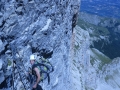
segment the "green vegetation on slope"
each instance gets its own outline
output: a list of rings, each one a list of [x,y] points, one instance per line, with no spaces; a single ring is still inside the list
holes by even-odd
[[[78,25],[83,29],[86,30],[90,29],[93,30],[93,33],[90,33],[91,38],[93,36],[99,37],[101,34],[102,36],[109,35],[110,34],[107,28],[100,26],[92,24],[88,22],[85,22],[83,19],[82,21],[79,17],[77,24]]]
[[[12,63],[10,59],[8,59],[8,66],[11,66]]]
[[[103,54],[99,52],[93,48],[91,48],[92,53],[93,51],[94,56],[91,56],[91,61],[90,61],[92,65],[93,65],[95,61],[100,60],[100,64],[98,68],[101,70],[102,70],[102,67],[106,64],[107,64],[111,62],[111,59]]]

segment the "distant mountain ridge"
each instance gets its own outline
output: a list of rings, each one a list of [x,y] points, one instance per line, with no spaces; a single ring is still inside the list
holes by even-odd
[[[120,50],[117,48],[120,48],[120,21],[119,19],[109,18],[104,18],[99,16],[86,13],[81,12],[79,17],[78,24],[79,26],[80,24],[80,27],[88,31],[89,31],[91,38],[92,42],[91,43],[91,47],[92,47],[96,48],[106,55],[112,59],[120,56],[120,52],[119,54]]]

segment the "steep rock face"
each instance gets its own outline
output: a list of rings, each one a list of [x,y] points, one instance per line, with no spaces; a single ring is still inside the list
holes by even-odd
[[[93,73],[95,69],[91,67],[90,59],[90,55],[89,50],[90,40],[89,42],[90,38],[89,33],[78,26],[76,26],[74,31],[73,38],[74,43],[73,47],[74,45],[72,61],[71,65],[72,63],[71,71],[72,77],[74,81],[73,84],[76,87],[72,90],[89,90],[89,88],[92,89],[94,89],[96,85],[95,82],[96,81],[94,77],[96,74],[97,73]]]
[[[110,63],[105,65],[102,69],[101,75],[102,74],[100,78],[100,83],[99,81],[97,90],[105,89],[114,90],[119,90],[120,88],[119,86],[120,84],[119,80],[120,82],[119,74],[120,76],[120,65],[119,67],[120,62],[120,58],[119,57],[114,59],[113,59],[111,63],[110,61]]]
[[[82,63],[83,67],[86,66],[87,68],[85,69],[83,68],[80,73],[85,72],[83,73],[85,77],[82,77],[83,83],[85,83],[83,90],[119,90],[120,88],[119,78],[120,72],[119,67],[120,59],[118,54],[117,57],[118,58],[111,59],[111,57],[116,57],[115,53],[119,54],[119,49],[118,51],[119,44],[118,46],[119,40],[119,20],[115,19],[107,18],[103,18],[95,15],[91,15],[84,13],[79,14],[81,15],[79,22],[78,20],[78,25],[82,28],[79,28],[80,32],[86,32],[91,36],[86,38],[89,38],[89,42],[88,40],[90,46],[92,43],[92,47],[91,47],[86,51],[88,51],[88,55],[87,53],[82,56],[87,55],[88,59],[87,57],[84,61],[88,60],[87,61],[88,64],[86,64]],[[83,48],[82,48],[76,52],[79,52],[79,54],[75,56],[79,59],[75,59],[82,62],[79,56],[78,55],[82,54],[80,53]],[[110,56],[110,54],[106,56],[106,53],[104,52],[108,52],[112,54]],[[112,48],[109,48],[109,46],[112,46]],[[84,40],[84,37],[81,38]],[[105,48],[106,46],[107,48],[107,49]],[[81,45],[80,42],[79,44]],[[85,47],[85,44],[84,45]],[[99,49],[101,50],[98,50]],[[85,53],[85,50],[84,51]]]
[[[119,62],[120,64],[120,59],[119,57],[112,60],[108,57],[98,50],[94,48],[90,48],[90,39],[89,32],[85,30],[78,26],[76,26],[74,32],[73,37],[72,36],[73,40],[72,42],[74,42],[73,47],[74,45],[74,50],[72,54],[73,54],[71,58],[72,58],[71,66],[71,72],[73,83],[75,87],[75,88],[72,89],[75,90],[73,89],[80,90],[119,90],[120,88],[119,89],[120,81],[119,83],[120,77],[119,79],[120,72],[119,68],[120,70]]]
[[[87,90],[92,90],[90,89],[97,90],[104,90],[102,89],[109,90],[118,90],[120,89],[119,85],[120,85],[119,81],[120,69],[119,71],[120,66],[119,68],[120,59],[119,57],[112,60],[108,57],[102,53],[98,50],[94,48],[90,49],[90,61],[91,67],[89,68],[89,72],[93,73],[88,77],[92,77],[91,76],[95,79],[92,79],[96,82],[92,83],[94,82],[91,83],[95,86],[92,86],[90,83],[88,88],[87,86]]]
[[[70,39],[72,35],[73,29],[76,23],[77,14],[79,10],[80,0],[74,0],[76,1],[68,0],[47,0],[43,1],[37,0],[2,0],[0,3],[1,7],[0,12],[0,48],[0,57],[2,62],[3,62],[0,74],[1,75],[0,77],[6,78],[9,77],[14,70],[14,68],[10,68],[15,64],[16,68],[19,65],[22,71],[26,69],[30,66],[29,61],[29,57],[32,53],[36,53],[43,56],[45,58],[49,59],[51,63],[54,67],[54,72],[50,74],[51,79],[50,81],[50,85],[47,84],[47,80],[46,80],[42,83],[42,87],[46,90],[62,90],[60,89],[69,90],[73,90],[69,87],[73,87],[70,75],[70,63],[71,59],[69,58],[70,56]],[[14,81],[15,85],[21,81],[19,74],[17,74],[18,76],[19,77],[15,76]],[[11,86],[7,84],[9,83],[8,80],[3,83],[8,85],[7,87],[11,88]],[[16,69],[15,72],[16,72],[20,71]],[[23,64],[25,67],[24,69],[22,66]],[[14,87],[17,88],[17,86]],[[5,86],[1,87],[2,88]]]

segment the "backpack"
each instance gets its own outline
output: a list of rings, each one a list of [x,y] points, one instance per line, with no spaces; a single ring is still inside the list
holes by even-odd
[[[41,78],[39,79],[42,81],[47,78],[48,78],[48,85],[50,82],[50,78],[49,74],[54,71],[53,67],[50,62],[46,59],[42,58],[40,58],[40,59],[36,61],[34,65],[32,67],[32,71],[35,76],[36,74],[33,69],[36,67],[39,69]]]

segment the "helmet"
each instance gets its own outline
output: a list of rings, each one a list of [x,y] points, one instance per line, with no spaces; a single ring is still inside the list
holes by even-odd
[[[35,55],[30,55],[30,60],[35,60]]]

